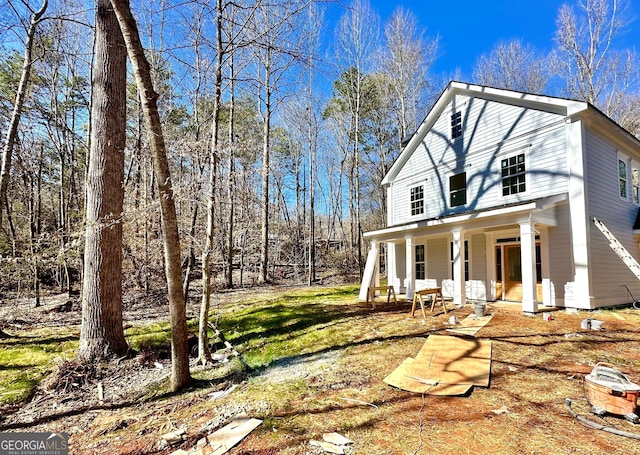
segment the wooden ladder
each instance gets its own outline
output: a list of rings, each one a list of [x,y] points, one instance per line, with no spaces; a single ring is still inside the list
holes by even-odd
[[[633,274],[640,280],[640,265],[628,251],[617,239],[609,229],[605,225],[603,222],[594,217],[592,218],[593,222],[609,241],[609,246],[622,260]]]

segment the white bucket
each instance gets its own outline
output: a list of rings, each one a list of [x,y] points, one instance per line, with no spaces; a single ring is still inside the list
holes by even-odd
[[[476,317],[484,317],[486,305],[482,303],[475,303],[474,306],[474,313]]]
[[[453,325],[457,324],[457,316],[453,315],[449,317],[449,324]]]

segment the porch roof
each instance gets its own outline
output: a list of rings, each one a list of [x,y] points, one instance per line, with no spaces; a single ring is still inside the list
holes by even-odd
[[[377,241],[389,241],[398,240],[418,234],[424,235],[448,232],[454,228],[467,230],[488,228],[528,221],[548,226],[557,226],[558,224],[555,213],[552,209],[556,206],[567,203],[568,197],[567,192],[558,195],[515,203],[486,209],[463,212],[403,224],[363,233],[364,238]]]

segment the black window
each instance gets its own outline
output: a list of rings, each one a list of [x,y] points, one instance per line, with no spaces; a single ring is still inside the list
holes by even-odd
[[[450,206],[452,207],[461,206],[466,204],[466,171],[453,176],[449,178],[450,196]]]
[[[424,190],[423,186],[419,186],[411,188],[410,192],[411,210],[411,215],[418,215],[424,213]]]
[[[525,166],[525,154],[520,154],[501,160],[502,190],[504,196],[524,192],[526,191]]]
[[[425,249],[424,245],[416,245],[415,250],[415,279],[425,279]]]
[[[451,139],[455,139],[462,136],[462,119],[461,112],[456,112],[451,115]]]

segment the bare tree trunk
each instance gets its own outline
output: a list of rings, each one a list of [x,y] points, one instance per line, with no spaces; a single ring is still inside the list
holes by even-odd
[[[29,82],[33,60],[32,56],[36,30],[38,25],[42,19],[48,5],[48,0],[44,0],[40,8],[32,13],[26,39],[24,57],[21,77],[15,99],[11,118],[8,130],[5,137],[5,142],[2,154],[2,161],[0,165],[0,228],[2,228],[2,213],[6,205],[8,182],[9,180],[13,147],[17,136],[18,128],[27,91],[27,87]]]
[[[165,143],[157,105],[158,94],[154,90],[151,78],[150,69],[139,35],[136,22],[131,12],[128,0],[111,0],[127,47],[129,58],[133,67],[137,86],[140,94],[150,147],[152,152],[154,172],[157,177],[164,242],[165,270],[168,288],[172,339],[172,362],[171,391],[177,391],[188,385],[191,381],[189,366],[188,332],[186,322],[186,310],[182,292],[182,276],[180,254],[180,245],[175,204]]]
[[[113,355],[123,355],[128,348],[124,335],[122,319],[122,283],[123,237],[122,217],[124,196],[124,158],[126,118],[126,52],[116,17],[108,0],[98,0],[96,15],[95,57],[92,86],[92,135],[87,180],[86,211],[86,235],[84,255],[84,277],[82,297],[82,323],[78,358],[86,363]]]
[[[211,272],[210,268],[211,252],[214,244],[215,226],[215,209],[217,186],[219,129],[220,119],[220,106],[222,83],[222,61],[223,57],[222,36],[222,0],[216,0],[216,45],[217,55],[214,73],[215,82],[214,83],[213,118],[211,135],[210,158],[209,191],[209,197],[207,203],[207,230],[205,247],[202,254],[202,269],[203,291],[200,312],[198,342],[198,356],[197,363],[205,365],[211,362],[211,355],[208,344],[208,321],[210,305],[211,281]]]
[[[313,131],[314,127],[313,96],[311,71],[310,73],[309,94],[308,123],[309,160],[309,236],[308,274],[308,284],[311,285],[315,282],[316,268],[316,243],[315,238],[316,234],[315,229],[315,143]]]
[[[189,234],[190,239],[190,243],[187,261],[187,264],[183,286],[183,296],[185,303],[188,301],[188,297],[191,279],[191,273],[196,261],[195,262],[194,241],[197,221],[198,211],[198,204],[193,202],[192,209],[192,213]]]
[[[261,243],[260,262],[258,283],[266,283],[268,279],[269,238],[269,204],[270,152],[270,129],[271,111],[270,62],[268,59],[265,68],[265,77],[264,81],[265,95],[265,110],[263,130],[262,176],[261,213]],[[271,51],[267,50],[268,54]]]
[[[233,241],[234,235],[235,185],[234,186],[235,176],[235,153],[234,149],[235,143],[235,130],[234,126],[235,118],[235,99],[234,66],[233,56],[231,54],[229,64],[230,70],[229,93],[230,91],[229,110],[228,138],[229,142],[228,168],[229,170],[227,200],[229,210],[228,217],[227,250],[226,284],[229,289],[233,288],[233,273],[234,245]]]

